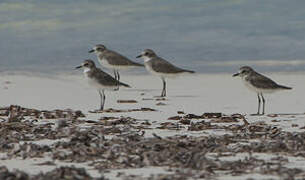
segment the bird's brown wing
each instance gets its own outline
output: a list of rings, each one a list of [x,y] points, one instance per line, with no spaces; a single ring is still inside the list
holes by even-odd
[[[269,78],[265,76],[258,73],[254,73],[256,74],[254,76],[253,74],[249,80],[252,85],[258,88],[269,89],[274,89],[279,88],[279,85],[275,82]]]
[[[151,62],[151,66],[154,71],[161,73],[176,73],[189,72],[193,72],[191,71],[185,70],[175,66],[169,62],[165,60],[158,57],[158,58],[153,59],[149,62]]]
[[[120,82],[119,82],[114,78],[110,75],[98,68],[97,68],[91,73],[91,77],[95,79],[95,81],[96,81],[101,84],[105,86],[117,86],[118,82],[120,86],[130,87],[130,86],[124,83]]]
[[[102,54],[102,58],[109,59],[110,59],[112,60],[107,62],[112,65],[131,66],[144,66],[141,64],[137,63],[130,60],[126,57],[116,52],[112,51],[109,51],[108,49],[108,51]]]

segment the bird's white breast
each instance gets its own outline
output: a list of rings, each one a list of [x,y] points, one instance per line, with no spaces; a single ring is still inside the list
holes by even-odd
[[[83,71],[84,75],[87,76],[89,71],[90,71],[90,68],[85,67]]]
[[[90,77],[89,77],[88,73],[90,72],[90,69],[85,67],[83,72],[85,77],[86,77],[86,79],[89,85],[99,89],[99,85],[95,80]]]
[[[144,63],[145,62],[147,62],[151,60],[152,58],[145,56],[143,56]]]
[[[108,60],[105,58],[99,59],[101,61],[99,61],[102,66],[110,69],[116,69],[116,66],[109,64]]]
[[[104,90],[113,91],[117,90],[117,86],[106,86],[100,83],[94,78],[89,77],[88,74],[90,71],[90,69],[88,68],[84,68],[84,71],[83,72],[89,85],[99,90]]]

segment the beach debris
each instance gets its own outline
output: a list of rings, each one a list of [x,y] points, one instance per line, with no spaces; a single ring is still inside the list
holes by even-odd
[[[158,111],[155,109],[144,107],[143,107],[139,109],[132,109],[127,112],[140,111],[146,112],[151,111]]]
[[[29,117],[41,119],[56,119],[61,118],[76,119],[80,117],[85,117],[85,116],[80,110],[74,111],[70,109],[62,110],[55,110],[51,111],[45,110],[40,110],[28,108],[26,108],[16,105],[10,105],[12,106],[0,108],[0,116],[9,116],[9,119],[7,119],[11,122],[17,121],[17,122],[21,120],[25,117]]]
[[[10,81],[4,81],[3,84],[12,84],[12,82]]]
[[[157,127],[157,129],[163,129],[174,130],[178,130],[185,127],[180,126],[179,123],[165,122],[160,124],[161,126]]]
[[[223,116],[225,117],[216,118],[211,120],[210,122],[215,123],[235,123],[240,121],[236,118],[231,116]]]
[[[199,131],[211,129],[226,129],[223,126],[213,125],[209,122],[206,122],[203,120],[199,122],[192,122],[188,128],[189,131]]]
[[[161,140],[163,138],[159,136],[156,134],[156,133],[152,133],[153,136]]]
[[[88,111],[91,113],[118,113],[127,112],[129,111],[116,109],[110,108],[109,109],[99,110]]]
[[[156,174],[146,177],[124,174],[119,175],[124,179],[200,179],[215,179],[223,175],[240,176],[250,174],[272,175],[289,179],[297,179],[305,174],[304,168],[290,168],[287,164],[292,162],[288,157],[305,158],[305,132],[285,132],[280,128],[265,121],[248,122],[245,115],[239,114],[226,115],[221,113],[200,115],[192,114],[182,114],[172,117],[172,121],[162,123],[156,126],[152,121],[123,116],[116,117],[108,116],[103,116],[98,120],[81,117],[83,113],[70,110],[43,111],[14,106],[9,108],[1,108],[0,112],[7,121],[0,122],[0,153],[5,155],[2,159],[13,159],[17,158],[28,159],[50,157],[47,161],[35,164],[41,166],[58,166],[57,162],[86,163],[89,167],[102,173],[117,169],[159,167],[164,168],[169,172]],[[6,179],[20,177],[24,179],[93,179],[88,173],[88,168],[84,169],[72,167],[60,167],[49,172],[36,175],[30,175],[18,170],[8,171],[4,165],[0,170],[0,179]],[[176,131],[184,135],[168,136],[162,136],[165,131]],[[261,158],[252,155],[255,153],[275,156],[270,159]],[[150,108],[139,108],[132,111],[155,111]],[[224,133],[217,135],[205,133],[209,131]],[[10,115],[18,120],[8,121]],[[235,157],[225,161],[223,157]],[[50,116],[43,113],[50,114],[51,119],[43,119]],[[237,156],[240,152],[244,156]],[[48,143],[40,143],[46,140]],[[105,179],[102,175],[100,179]]]
[[[280,120],[273,119],[273,120],[270,121],[272,122],[280,122]]]
[[[155,99],[152,98],[142,98],[143,101],[150,101],[151,99],[151,101]]]
[[[168,120],[181,120],[183,118],[179,116],[171,116],[173,117],[169,117]]]
[[[185,125],[190,125],[191,124],[191,120],[187,119],[183,119],[178,122]]]
[[[29,179],[29,175],[24,172],[19,170],[15,170],[11,172],[4,166],[1,166],[0,169],[0,179],[7,180],[12,180],[10,179],[15,180],[15,179],[19,180],[27,180]]]
[[[21,107],[19,106],[10,106],[9,109],[8,122],[19,122],[23,119],[23,115],[21,111]]]
[[[167,104],[160,102],[155,105],[159,106],[163,106]]]
[[[240,160],[223,161],[219,160],[216,161],[206,156],[207,153],[216,153],[220,156],[228,152],[237,153],[253,152],[268,153],[275,152],[305,157],[305,154],[299,153],[305,149],[302,145],[305,141],[305,133],[286,133],[277,128],[259,122],[257,123],[249,124],[248,127],[240,125],[240,132],[248,128],[248,136],[242,136],[238,134],[220,136],[206,136],[198,137],[184,136],[162,137],[154,132],[152,138],[145,138],[143,135],[146,131],[131,131],[130,127],[120,127],[117,125],[109,126],[109,128],[98,126],[94,126],[88,129],[82,130],[75,129],[69,132],[68,141],[59,141],[50,145],[41,145],[30,143],[26,143],[11,147],[9,146],[5,149],[10,151],[10,157],[21,157],[26,159],[37,157],[42,157],[46,154],[50,154],[53,160],[78,163],[81,162],[91,162],[89,165],[101,171],[107,169],[138,168],[152,166],[170,166],[178,169],[176,171],[181,178],[188,176],[193,177],[197,177],[198,173],[203,177],[211,177],[215,176],[217,171],[228,171],[235,175],[240,175],[250,173],[255,170],[256,173],[270,174],[274,175],[278,169],[285,174],[289,175],[289,170],[295,171],[296,175],[304,172],[300,169],[284,168],[276,169],[268,168],[276,166],[280,167],[289,162],[278,159],[273,159],[273,164],[265,165],[268,160],[248,158]],[[192,123],[191,128],[203,129],[224,128],[229,126],[222,126],[212,125],[208,122],[201,121],[196,123]],[[103,135],[113,133],[115,130],[119,135],[111,139],[106,139]],[[165,123],[167,127],[171,125],[171,129],[177,130],[177,123]],[[239,142],[246,142],[251,138],[256,139],[255,143],[239,144]],[[53,162],[46,162],[45,165],[53,165]],[[66,170],[73,174],[74,170]],[[3,151],[3,147],[0,143],[1,151]],[[277,136],[272,135],[277,131]],[[287,141],[281,141],[284,137]],[[64,170],[56,169],[59,172]]]
[[[56,166],[56,164],[54,162],[50,161],[46,161],[44,162],[35,164],[35,165],[42,166]]]
[[[278,117],[278,115],[276,114],[267,114],[268,117]]]
[[[47,180],[68,179],[74,179],[81,180],[79,179],[87,180],[96,179],[103,180],[107,180],[102,176],[98,178],[94,178],[89,175],[84,168],[77,168],[73,166],[69,167],[64,166],[62,167],[57,168],[49,172],[44,173],[40,173],[36,175],[29,175],[26,173],[22,171],[18,170],[9,171],[5,166],[1,166],[0,169],[0,179],[7,180],[28,180],[32,179],[39,180],[43,180],[47,179]]]
[[[197,119],[195,120],[204,119],[210,119],[210,122],[213,123],[235,123],[239,122],[239,119],[243,119],[244,117],[243,115],[237,114],[230,115],[230,116],[222,114],[223,113],[205,113],[202,115],[189,114],[182,116],[173,116],[168,118],[168,120],[179,120],[184,123],[188,124],[190,123],[185,123],[189,121],[185,121],[183,120],[188,120]]]
[[[9,86],[13,83],[10,81],[4,81],[3,84],[4,84],[3,89],[7,90],[8,88],[9,90]]]
[[[62,128],[69,126],[68,125],[67,120],[65,119],[61,119],[57,120],[55,124],[56,124],[56,128],[59,128],[57,129]]]
[[[101,110],[89,111],[91,113],[117,113],[132,112],[136,112],[140,111],[144,112],[147,111],[158,111],[155,109],[144,107],[143,107],[139,109],[129,109],[125,110],[115,109],[110,108],[105,110],[99,111]]]
[[[75,112],[75,116],[78,117],[83,117],[81,118],[86,117],[82,112],[83,111],[78,110],[76,111]]]
[[[99,178],[93,178],[88,174],[84,168],[77,168],[73,166],[69,167],[65,166],[63,166],[46,173],[41,173],[35,176],[34,175],[34,179],[40,180],[47,179],[69,179],[85,179],[83,180],[98,179],[102,180],[106,179],[102,176]]]
[[[139,103],[135,100],[117,100],[117,103]]]
[[[167,99],[163,97],[159,97],[154,100],[158,101],[167,101]]]
[[[186,115],[182,118],[191,119],[204,119],[205,117],[198,115],[192,114],[188,114]]]
[[[208,119],[214,118],[218,118],[222,117],[222,113],[205,113],[201,116]]]
[[[129,124],[136,124],[137,119],[136,119],[129,117],[121,117],[119,118],[118,118],[110,120],[102,121],[99,123],[100,125],[109,126],[122,125],[127,124],[131,125]]]

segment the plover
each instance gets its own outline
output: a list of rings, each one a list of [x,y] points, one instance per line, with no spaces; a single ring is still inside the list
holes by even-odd
[[[244,66],[240,68],[239,72],[233,75],[233,77],[240,76],[242,79],[247,88],[257,93],[258,101],[258,113],[253,115],[260,115],[260,110],[261,102],[262,100],[263,106],[262,116],[265,112],[265,99],[263,95],[265,93],[272,93],[281,90],[289,90],[293,88],[277,84],[277,83],[265,76],[254,71],[251,67],[247,66]]]
[[[159,76],[162,80],[163,84],[163,89],[161,93],[161,97],[165,97],[166,95],[166,83],[165,79],[169,77],[174,77],[180,74],[185,73],[194,73],[194,71],[186,70],[175,66],[167,61],[156,55],[156,54],[153,50],[149,49],[145,49],[137,58],[138,58],[142,57],[144,61],[144,65],[148,71],[154,75],[155,75]]]
[[[100,110],[103,110],[104,108],[105,100],[105,96],[104,92],[105,90],[110,91],[116,91],[118,86],[130,87],[129,85],[118,81],[111,76],[100,69],[96,67],[94,61],[90,60],[84,60],[84,62],[79,66],[75,69],[84,68],[84,74],[88,81],[91,86],[95,87],[98,91],[101,99],[101,103]]]
[[[104,45],[100,44],[97,44],[93,49],[88,52],[91,53],[95,52],[101,65],[114,71],[114,75],[116,80],[120,81],[120,77],[119,70],[124,69],[126,69],[134,67],[143,67],[143,65],[139,63],[134,62],[130,60],[126,57],[114,51],[107,49]]]

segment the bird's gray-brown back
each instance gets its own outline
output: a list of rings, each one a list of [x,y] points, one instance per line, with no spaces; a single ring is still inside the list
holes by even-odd
[[[106,73],[100,69],[98,68],[94,68],[87,72],[87,74],[88,78],[92,79],[98,83],[99,83],[104,86],[116,86],[118,85],[118,81],[110,75]],[[130,86],[121,82],[119,82],[120,87],[121,86],[130,87]]]
[[[155,56],[157,57],[154,57],[150,60],[144,63],[147,65],[151,67],[152,69],[153,70],[159,73],[172,73],[172,74],[176,73],[180,73],[185,72],[194,73],[194,71],[191,71],[180,68],[175,66],[169,62],[164,59],[161,58],[161,57]]]
[[[247,81],[251,83],[254,87],[264,89],[289,89],[289,87],[284,87],[286,86],[279,85],[275,82],[269,78],[265,76],[254,71],[253,71],[244,79]]]
[[[126,57],[114,51],[113,51],[106,49],[103,53],[99,55],[99,59],[102,60],[106,59],[107,60],[109,64],[116,66],[143,66],[142,64],[138,63],[136,63],[130,60]]]

